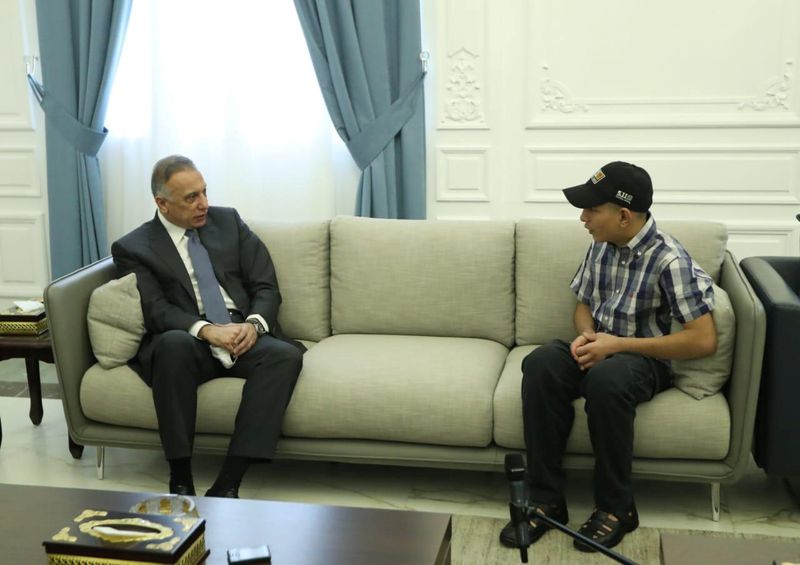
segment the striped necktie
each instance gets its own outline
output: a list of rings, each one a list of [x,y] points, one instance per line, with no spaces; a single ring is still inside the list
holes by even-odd
[[[204,307],[206,319],[210,322],[220,324],[230,323],[231,318],[226,306],[207,251],[200,240],[196,230],[185,230],[188,238],[188,250],[198,284],[199,292]]]

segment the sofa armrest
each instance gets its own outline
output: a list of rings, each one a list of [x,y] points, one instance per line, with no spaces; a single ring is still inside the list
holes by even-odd
[[[754,289],[765,310],[767,317],[767,341],[765,348],[767,361],[772,355],[775,363],[767,363],[772,371],[785,371],[787,380],[795,380],[797,368],[800,364],[800,351],[797,347],[797,337],[800,333],[800,298],[797,293],[795,284],[800,283],[800,257],[749,257],[742,260],[741,267]],[[769,368],[765,365],[764,372]]]
[[[790,293],[788,300],[796,303],[797,295],[800,290],[800,258],[792,256],[765,256],[761,257],[749,257],[742,260],[742,267],[755,289],[760,296],[760,284],[755,284],[756,278],[776,291],[782,289]]]
[[[796,476],[800,471],[800,453],[792,447],[800,437],[796,425],[796,403],[800,390],[797,372],[800,365],[800,350],[797,346],[797,337],[800,333],[800,298],[797,294],[798,284],[800,280],[800,257],[750,257],[743,260],[741,265],[763,305],[767,316],[766,341],[760,390],[759,409],[756,423],[754,452],[757,463],[768,473],[780,476]]]
[[[794,257],[749,257],[742,260],[741,266],[765,308],[768,313],[774,308],[788,311],[794,309],[800,309],[800,298],[797,293],[800,288],[800,258]]]
[[[727,250],[723,262],[720,285],[729,295],[736,316],[736,332],[734,356],[730,379],[725,388],[731,414],[731,438],[729,452],[724,461],[731,467],[731,474],[725,482],[732,483],[740,478],[748,465],[758,400],[759,389],[766,331],[766,319],[764,309],[749,281],[731,253]]]
[[[93,290],[117,276],[112,259],[108,257],[55,280],[46,287],[44,297],[56,369],[61,391],[62,401],[69,430],[79,437],[82,430],[88,422],[82,411],[80,400],[80,389],[83,375],[96,361],[93,354],[88,334],[87,315],[89,300]]]

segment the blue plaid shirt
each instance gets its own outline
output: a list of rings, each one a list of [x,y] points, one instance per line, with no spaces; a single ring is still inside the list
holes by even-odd
[[[623,248],[607,242],[592,244],[570,285],[580,301],[589,306],[595,322],[595,330],[623,337],[656,337],[670,334],[672,318],[683,324],[713,310],[714,298],[711,277],[695,264],[689,255],[678,241],[657,229],[652,215],[648,215],[647,223]]]

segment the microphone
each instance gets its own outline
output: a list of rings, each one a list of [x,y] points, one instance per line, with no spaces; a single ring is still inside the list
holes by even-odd
[[[525,464],[520,453],[510,453],[505,455],[505,469],[510,491],[510,497],[509,508],[511,519],[516,531],[516,540],[519,547],[521,561],[526,564],[528,560],[527,550],[531,543],[527,522],[528,516],[528,502],[526,494],[525,473]]]

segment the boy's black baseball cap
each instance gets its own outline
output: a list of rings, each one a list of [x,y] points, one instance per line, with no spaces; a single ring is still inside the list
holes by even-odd
[[[642,168],[626,162],[616,161],[607,164],[602,167],[584,184],[564,189],[563,191],[568,201],[574,206],[581,209],[590,208],[609,202],[637,212],[647,212],[652,204],[652,184],[649,174]]]

